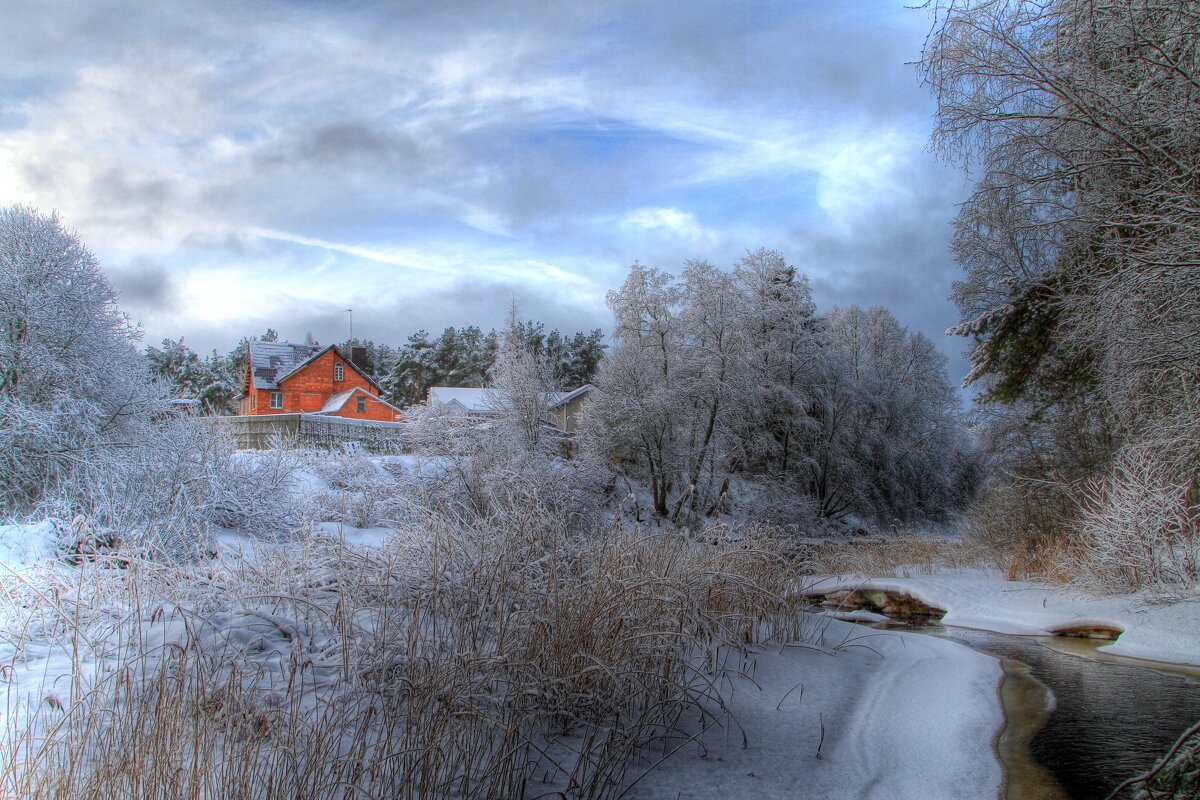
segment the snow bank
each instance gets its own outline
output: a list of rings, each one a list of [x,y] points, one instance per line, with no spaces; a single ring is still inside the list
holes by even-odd
[[[49,518],[36,523],[4,525],[0,527],[0,564],[12,571],[22,570],[54,555],[55,548],[65,524],[56,519]]]
[[[1002,770],[992,745],[1004,721],[997,690],[1002,673],[998,661],[953,642],[919,634],[896,632],[879,633],[830,619],[823,641],[839,647],[826,651],[796,646],[759,652],[750,678],[733,677],[728,706],[737,722],[713,728],[647,773],[627,795],[636,798],[795,798],[936,798],[996,797],[1001,789]]]
[[[378,527],[360,528],[345,524],[326,522],[315,525],[314,532],[339,539],[349,546],[362,550],[379,549],[387,538],[395,534],[394,528],[386,527]]]
[[[1200,599],[1165,604],[1144,593],[1113,597],[1096,597],[1066,588],[1041,583],[1005,580],[1002,573],[992,570],[966,570],[914,577],[878,579],[828,578],[814,588],[823,591],[839,588],[873,588],[903,592],[932,605],[947,609],[943,624],[1017,635],[1047,636],[1064,627],[1103,626],[1123,631],[1117,640],[1100,648],[1103,653],[1158,661],[1200,665]]]

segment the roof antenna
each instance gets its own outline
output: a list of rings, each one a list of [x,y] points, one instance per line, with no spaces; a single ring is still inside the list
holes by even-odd
[[[343,313],[347,313],[349,316],[349,339],[353,340],[353,323],[352,308],[346,308]]]

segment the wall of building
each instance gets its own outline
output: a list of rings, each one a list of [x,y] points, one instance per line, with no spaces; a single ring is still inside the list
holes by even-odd
[[[557,427],[566,433],[573,434],[576,429],[576,418],[588,395],[585,393],[574,398],[567,403],[552,410]]]
[[[252,389],[245,398],[239,401],[239,414],[259,415],[319,412],[330,396],[356,388],[360,388],[375,396],[379,392],[343,358],[331,350],[280,382],[278,391],[282,391],[282,408],[270,408],[271,390]],[[350,412],[344,416],[389,421],[393,419],[392,411],[383,405],[388,414],[385,418],[380,411],[374,416],[354,414],[354,399],[349,402]],[[334,366],[338,363],[343,364],[343,380],[334,380]],[[369,413],[373,404],[368,402]]]
[[[387,404],[379,400],[373,395],[366,397],[366,407],[363,413],[357,412],[357,399],[365,395],[359,394],[351,396],[343,406],[341,410],[330,415],[350,419],[362,419],[387,422],[402,421],[398,414]]]

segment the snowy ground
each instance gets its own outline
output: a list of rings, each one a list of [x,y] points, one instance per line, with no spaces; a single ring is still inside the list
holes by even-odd
[[[874,630],[845,620],[813,617],[825,629],[816,643],[753,649],[740,674],[732,670],[721,686],[729,714],[703,731],[695,720],[695,739],[648,755],[628,773],[640,777],[626,796],[632,798],[899,798],[969,798],[998,796],[1004,776],[993,745],[1004,722],[997,689],[1003,673],[997,660],[952,641],[913,633]],[[817,590],[870,587],[901,591],[948,611],[943,623],[1011,634],[1044,635],[1064,626],[1097,624],[1121,629],[1121,638],[1103,649],[1117,655],[1200,665],[1200,600],[1167,605],[1143,596],[1099,599],[1054,586],[1005,581],[999,572],[959,570],[914,577],[875,579],[836,577],[820,581]],[[0,675],[9,685],[8,713],[68,687],[72,670],[95,670],[95,664],[81,663],[47,628],[15,630],[0,606]],[[0,573],[10,587],[48,570],[66,574],[77,568],[52,563],[55,546],[71,526],[48,520],[25,525],[0,526]],[[393,535],[392,529],[323,522],[312,528],[313,536],[339,541],[359,552],[375,552]],[[218,536],[221,559],[255,563],[259,549],[293,545],[225,530]],[[238,628],[262,640],[261,628],[277,632],[285,627],[251,609],[221,618],[226,633]],[[443,465],[396,457],[386,461],[410,479],[434,478]],[[330,479],[305,469],[295,475],[298,495],[337,491]],[[279,635],[260,650],[285,653],[300,636]],[[856,611],[851,620],[868,624],[879,617]]]
[[[948,799],[998,797],[1003,776],[992,745],[1004,721],[996,691],[1002,674],[998,661],[955,643],[919,634],[876,631],[831,619],[822,641],[831,646],[827,651],[803,647],[774,648],[757,654],[751,678],[734,678],[728,704],[736,723],[713,728],[644,776],[634,787],[629,797],[693,799],[706,798],[909,798]]]
[[[823,592],[839,588],[873,588],[901,591],[931,605],[947,609],[943,624],[1017,635],[1047,636],[1064,627],[1098,625],[1122,630],[1118,640],[1099,648],[1106,654],[1166,662],[1200,665],[1200,598],[1164,604],[1147,594],[1106,597],[1096,597],[1059,586],[1030,582],[1008,581],[996,570],[959,570],[924,576],[864,580],[852,577],[832,577],[815,583],[814,588]]]
[[[913,634],[876,631],[838,620],[813,618],[824,630],[813,645],[752,649],[742,677],[732,671],[721,687],[731,714],[661,762],[663,752],[652,753],[630,770],[629,776],[643,775],[627,796],[633,798],[755,797],[893,798],[898,797],[956,798],[997,796],[1003,775],[992,746],[1003,721],[996,690],[1001,674],[998,662],[953,642]],[[36,706],[42,697],[66,690],[74,663],[68,650],[34,633],[0,648],[0,658],[9,668],[10,687],[19,687],[24,701]],[[0,528],[0,543],[7,566],[28,574],[46,568],[56,532],[52,524]],[[377,549],[392,532],[385,528],[362,529],[325,522],[313,534],[340,539],[358,551]],[[257,548],[281,546],[227,531],[219,537],[222,558],[254,558]],[[222,636],[236,638],[240,631],[263,638],[263,614],[231,613],[220,617]],[[278,637],[262,650],[286,652],[286,643]],[[77,662],[74,667],[90,673],[97,665]]]

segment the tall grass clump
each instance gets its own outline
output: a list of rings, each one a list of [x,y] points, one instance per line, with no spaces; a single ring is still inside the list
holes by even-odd
[[[793,568],[766,531],[705,542],[667,530],[650,533],[617,522],[596,528],[517,491],[490,513],[468,514],[445,509],[414,513],[381,548],[363,552],[309,530],[290,542],[260,543],[253,558],[208,558],[176,563],[126,558],[128,569],[109,569],[97,560],[48,568],[60,585],[41,603],[28,602],[44,590],[28,575],[5,583],[6,638],[0,645],[9,695],[8,727],[0,752],[0,795],[36,798],[618,797],[648,763],[642,755],[671,752],[699,718],[704,726],[730,723],[721,698],[721,675],[741,665],[747,646],[801,635]],[[56,657],[70,662],[69,677],[46,686],[38,681]]]

